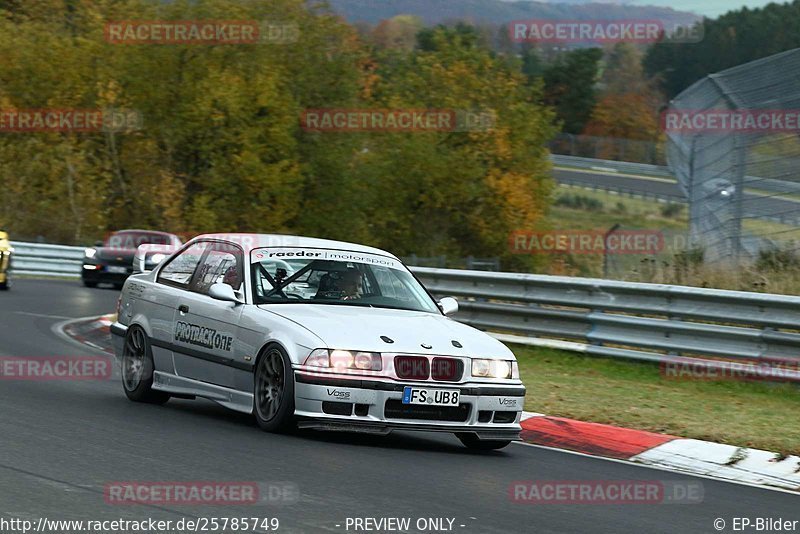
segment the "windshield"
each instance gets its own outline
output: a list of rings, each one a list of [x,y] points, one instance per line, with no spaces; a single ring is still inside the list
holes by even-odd
[[[327,249],[284,248],[280,249],[257,249],[252,252],[252,273],[254,285],[254,301],[259,304],[296,303],[306,303],[398,309],[438,313],[438,308],[424,289],[404,266],[396,259],[386,256]]]

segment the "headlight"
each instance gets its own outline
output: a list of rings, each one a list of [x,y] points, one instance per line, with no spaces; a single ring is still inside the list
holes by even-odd
[[[352,368],[354,365],[354,357],[352,353],[348,351],[340,350],[333,350],[330,354],[330,366],[337,369],[341,369]]]
[[[93,248],[86,248],[84,252],[86,258],[93,258],[96,256],[97,250]]]
[[[150,262],[156,264],[160,264],[166,257],[166,255],[162,253],[156,253],[150,257]]]
[[[339,350],[316,349],[307,357],[304,364],[308,366],[331,368],[338,371],[353,370],[353,369],[374,371],[378,371],[382,370],[382,360],[381,353]]]
[[[472,359],[472,377],[502,378],[508,379],[513,377],[513,370],[516,362],[502,360]]]
[[[304,365],[308,366],[323,367],[330,367],[329,352],[327,349],[318,349],[313,351],[305,360]]]

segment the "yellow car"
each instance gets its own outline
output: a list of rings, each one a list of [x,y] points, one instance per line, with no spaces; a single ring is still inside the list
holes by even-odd
[[[0,290],[8,290],[11,285],[10,273],[11,267],[11,258],[13,251],[7,233],[3,231],[0,231]]]

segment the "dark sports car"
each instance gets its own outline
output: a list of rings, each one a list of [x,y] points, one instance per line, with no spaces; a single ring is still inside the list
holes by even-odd
[[[82,280],[84,285],[88,287],[95,287],[101,283],[109,283],[120,289],[125,281],[133,272],[133,261],[137,248],[144,244],[152,244],[178,247],[182,244],[178,236],[169,233],[145,230],[121,230],[110,235],[102,242],[98,242],[94,248],[86,248],[82,268]],[[147,258],[150,269],[165,259],[165,254],[155,254]]]

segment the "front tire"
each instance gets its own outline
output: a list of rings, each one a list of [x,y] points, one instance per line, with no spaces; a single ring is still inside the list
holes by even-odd
[[[295,392],[294,377],[290,361],[285,351],[277,345],[273,345],[266,348],[257,362],[254,374],[254,411],[256,422],[261,429],[268,432],[286,432],[294,429],[296,425],[294,414],[295,405],[294,398]]]
[[[457,436],[464,446],[471,450],[482,451],[498,450],[508,446],[511,442],[511,440],[480,440],[473,434],[458,434]]]
[[[127,397],[133,401],[154,404],[164,404],[170,399],[169,394],[152,389],[154,366],[151,348],[146,334],[143,329],[137,326],[133,326],[128,329],[123,350],[122,363],[122,377],[123,387]]]

